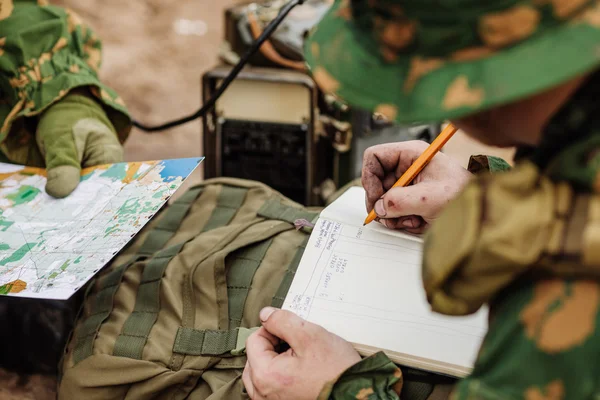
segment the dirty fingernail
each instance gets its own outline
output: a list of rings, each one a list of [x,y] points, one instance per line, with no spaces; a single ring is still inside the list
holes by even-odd
[[[377,215],[381,217],[385,217],[386,213],[386,212],[382,198],[375,203],[374,208]]]
[[[401,222],[404,227],[410,228],[414,228],[415,226],[415,225],[412,219],[408,219]]]
[[[276,309],[272,307],[266,307],[261,310],[259,315],[262,322],[266,322],[271,315],[276,311]]]

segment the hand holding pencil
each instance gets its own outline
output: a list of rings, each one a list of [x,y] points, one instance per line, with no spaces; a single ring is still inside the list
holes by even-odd
[[[456,131],[454,125],[448,125],[429,147],[424,141],[411,141],[378,145],[366,150],[363,161],[362,182],[366,192],[367,209],[370,213],[364,223],[367,224],[378,218],[381,223],[392,229],[402,229],[414,233],[421,233],[451,199],[459,193],[472,175],[451,158],[439,152]]]

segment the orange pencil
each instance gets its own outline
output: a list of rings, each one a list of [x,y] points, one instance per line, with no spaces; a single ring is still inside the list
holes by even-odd
[[[457,130],[452,124],[448,124],[444,130],[440,134],[411,166],[398,180],[391,188],[408,186],[414,178],[419,174],[437,153],[444,146]],[[374,210],[371,210],[364,223],[363,226],[368,224],[375,220],[377,216]]]

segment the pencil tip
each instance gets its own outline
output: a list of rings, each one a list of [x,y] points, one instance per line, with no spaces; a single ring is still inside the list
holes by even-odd
[[[366,223],[363,223],[363,226],[366,226]]]

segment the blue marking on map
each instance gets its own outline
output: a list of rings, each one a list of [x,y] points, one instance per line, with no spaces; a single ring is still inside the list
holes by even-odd
[[[196,157],[194,158],[186,158],[166,160],[161,161],[159,164],[162,168],[159,173],[165,182],[170,182],[180,177],[185,178],[197,167],[199,163],[203,161],[204,157]]]

